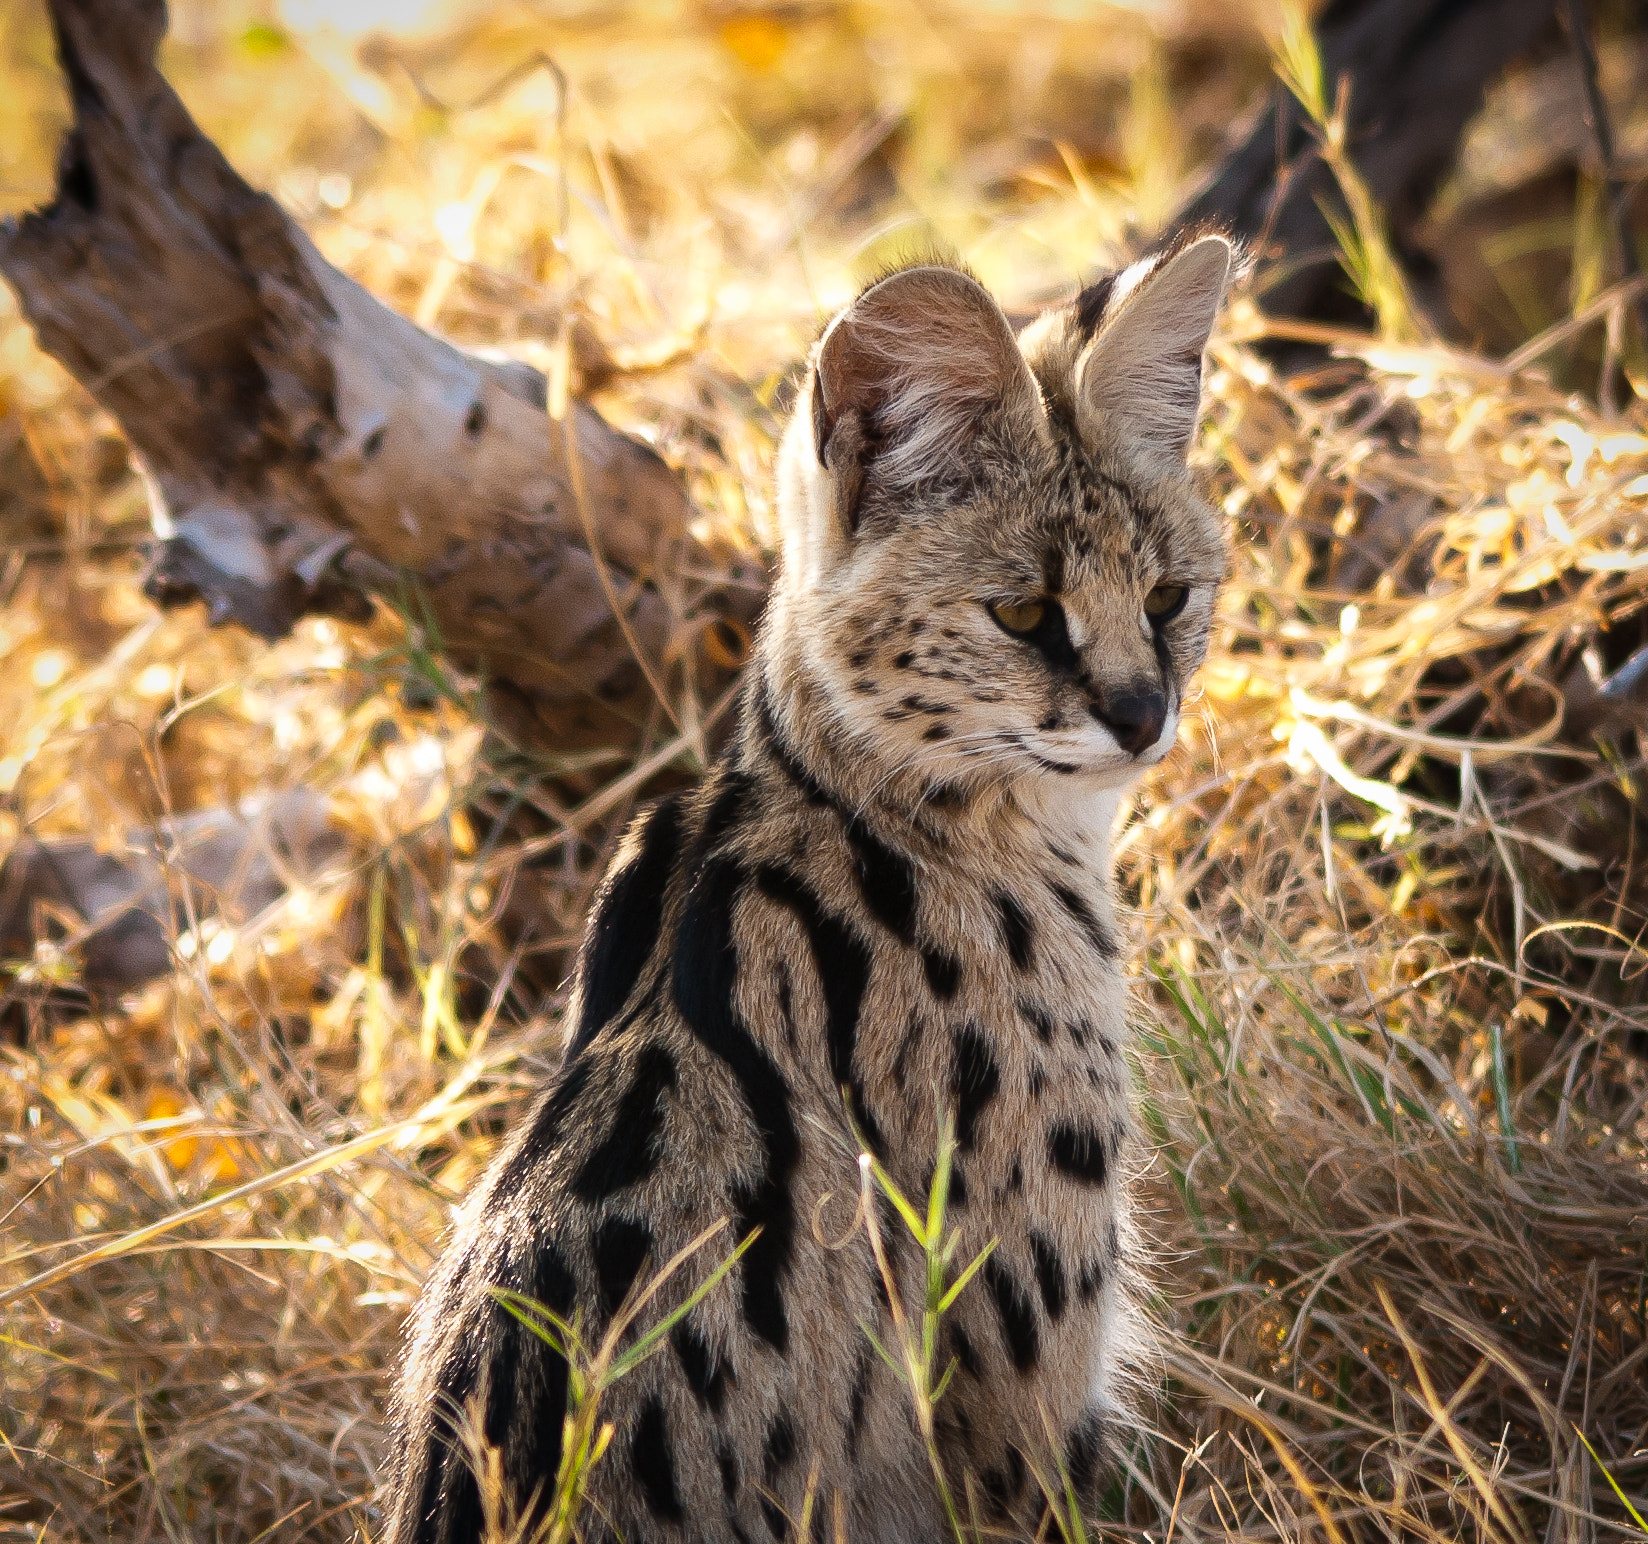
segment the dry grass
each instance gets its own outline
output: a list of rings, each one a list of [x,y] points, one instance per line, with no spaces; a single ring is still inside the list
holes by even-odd
[[[1334,338],[1344,358],[1280,379],[1255,351],[1256,315],[1238,303],[1217,346],[1203,462],[1239,539],[1202,705],[1173,760],[1140,791],[1120,845],[1134,924],[1165,1342],[1158,1433],[1142,1435],[1096,1529],[1129,1540],[1578,1540],[1635,1536],[1580,1434],[1640,1511],[1648,1483],[1648,1090],[1642,740],[1630,722],[1562,728],[1591,658],[1607,671],[1648,636],[1648,408],[1638,395],[1614,419],[1548,382],[1580,369],[1601,323],[1506,366],[1442,347]],[[0,838],[85,832],[110,845],[163,816],[305,785],[325,796],[348,856],[258,919],[196,920],[185,893],[175,974],[107,1011],[45,1014],[39,1004],[74,976],[74,951],[44,944],[15,977],[0,1096],[0,1539],[370,1538],[386,1363],[450,1209],[559,1052],[557,974],[615,824],[646,788],[628,765],[502,764],[392,615],[363,630],[312,621],[275,648],[149,610],[134,589],[145,504],[114,430],[39,354],[0,294]],[[302,45],[247,10],[190,5],[168,63],[188,102],[244,170],[299,210],[333,258],[428,323],[547,363],[568,306],[611,353],[601,406],[687,468],[704,520],[736,544],[768,541],[768,469],[786,372],[859,270],[921,243],[958,249],[1009,302],[1029,305],[1119,255],[1132,229],[1159,218],[1266,68],[1261,45],[1222,7],[1157,37],[1135,17],[925,7],[564,14],[553,26],[523,7],[355,55],[354,39],[317,31]],[[0,173],[14,207],[45,190],[58,103],[39,18],[26,6],[0,16]],[[651,788],[695,775],[691,749],[667,756]],[[530,863],[495,839],[526,820]]]

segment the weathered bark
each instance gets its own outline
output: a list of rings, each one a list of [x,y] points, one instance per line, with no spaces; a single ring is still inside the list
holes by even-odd
[[[651,692],[638,656],[659,680],[677,618],[646,576],[679,571],[689,509],[680,481],[653,452],[576,403],[563,424],[546,416],[544,379],[529,368],[479,360],[416,328],[332,267],[273,199],[250,188],[193,122],[154,64],[166,23],[163,0],[52,0],[51,11],[75,113],[51,207],[0,227],[0,269],[15,288],[40,341],[121,424],[151,483],[159,543],[147,590],[164,605],[204,599],[212,617],[275,638],[305,612],[365,613],[368,594],[421,598],[449,656],[509,690],[516,732],[539,743],[629,739]]]
[[[1463,131],[1495,80],[1552,25],[1556,0],[1333,0],[1316,23],[1324,78],[1331,99],[1342,76],[1350,82],[1348,140],[1353,160],[1384,211],[1398,251],[1423,265],[1411,239],[1441,179],[1454,162]],[[1264,246],[1260,256],[1276,265],[1264,276],[1263,304],[1276,315],[1343,321],[1357,310],[1338,264],[1336,244],[1320,205],[1343,208],[1330,171],[1314,156],[1308,121],[1292,95],[1278,84],[1176,220],[1181,226],[1212,221]]]

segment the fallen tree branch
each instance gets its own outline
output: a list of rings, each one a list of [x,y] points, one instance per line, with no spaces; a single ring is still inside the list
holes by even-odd
[[[167,24],[163,0],[51,0],[51,15],[75,113],[51,207],[0,227],[0,270],[14,287],[39,340],[121,424],[149,481],[158,546],[146,588],[163,605],[205,600],[212,620],[277,638],[305,613],[367,614],[370,594],[417,600],[451,659],[503,690],[512,731],[530,744],[631,740],[665,668],[680,620],[648,576],[681,570],[689,508],[680,480],[653,451],[574,403],[566,433],[547,418],[544,379],[526,366],[486,362],[418,329],[331,266],[273,199],[250,188],[194,123],[154,63]],[[737,610],[747,616],[759,600],[760,582]]]

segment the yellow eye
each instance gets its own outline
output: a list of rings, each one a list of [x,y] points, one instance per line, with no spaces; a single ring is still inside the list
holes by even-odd
[[[1022,634],[1034,631],[1044,619],[1047,609],[1045,601],[1038,599],[1019,603],[992,604],[989,609],[999,624],[1011,633]]]
[[[1187,596],[1187,588],[1183,585],[1161,584],[1154,587],[1146,596],[1144,602],[1145,613],[1152,621],[1161,622],[1168,619],[1180,610]]]

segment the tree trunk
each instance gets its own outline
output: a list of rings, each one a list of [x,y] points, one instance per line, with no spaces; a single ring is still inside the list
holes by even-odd
[[[1463,131],[1506,66],[1532,46],[1552,25],[1556,0],[1332,0],[1316,26],[1327,94],[1333,101],[1341,77],[1350,81],[1348,139],[1352,157],[1385,214],[1397,251],[1413,265],[1423,295],[1426,263],[1411,239],[1438,185],[1454,162]],[[1331,321],[1349,320],[1359,312],[1338,262],[1336,242],[1321,208],[1344,209],[1330,172],[1314,155],[1308,122],[1292,94],[1277,84],[1177,219],[1179,226],[1212,221],[1261,246],[1263,305],[1275,315]]]
[[[332,267],[273,199],[248,187],[194,123],[155,65],[166,22],[163,0],[51,0],[51,15],[75,113],[51,207],[0,227],[0,263],[40,341],[120,423],[149,479],[158,545],[146,589],[162,605],[204,599],[212,619],[277,638],[306,612],[366,615],[374,592],[424,615],[452,660],[486,675],[513,735],[543,745],[631,739],[695,604],[712,616],[714,597],[665,597],[650,578],[682,572],[689,508],[680,479],[650,450],[575,403],[560,423],[548,418],[544,378],[528,367],[477,359],[414,326]]]

